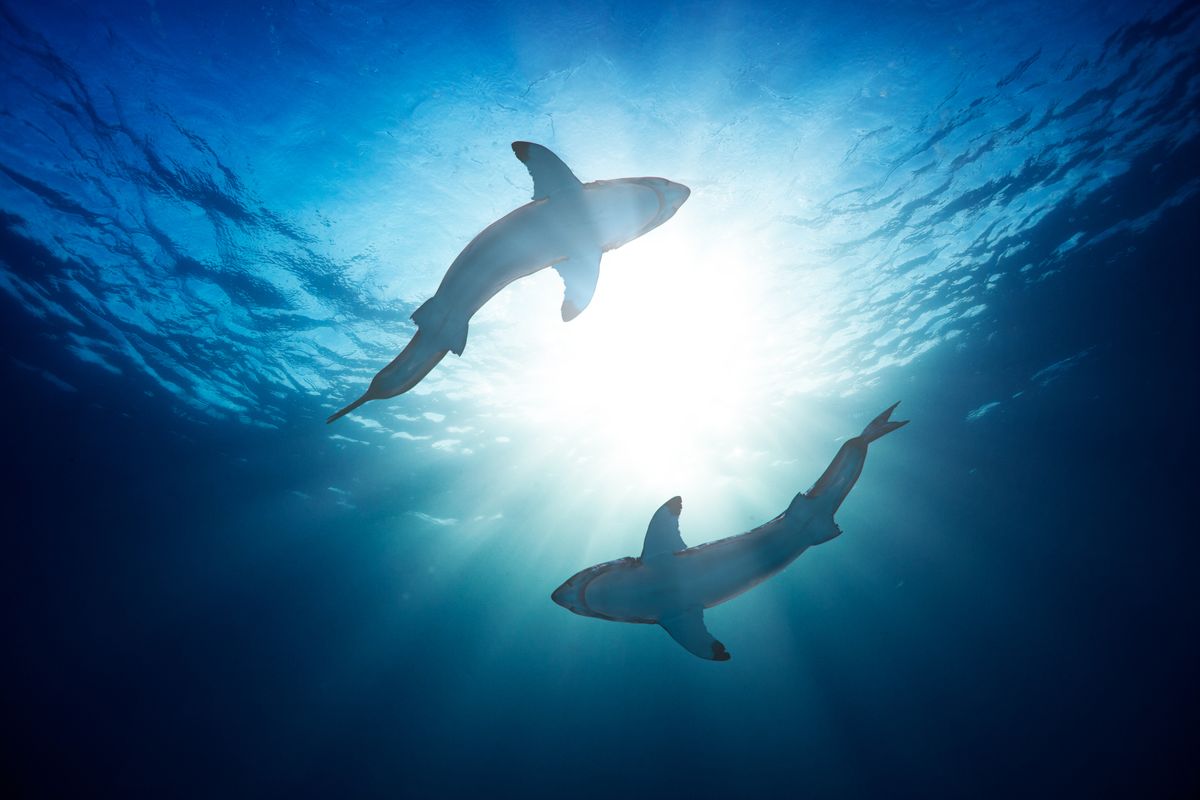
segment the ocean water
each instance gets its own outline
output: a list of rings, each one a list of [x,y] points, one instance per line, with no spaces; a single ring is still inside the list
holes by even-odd
[[[18,797],[1192,797],[1200,790],[1200,606],[1195,525],[1200,187],[1200,11],[1190,2],[589,3],[80,2],[6,0],[0,8],[0,368],[5,429],[3,780]],[[561,282],[548,270],[512,285],[475,316],[464,356],[450,356],[413,391],[325,425],[413,335],[410,317],[473,235],[531,197],[531,180],[509,147],[517,139],[550,146],[584,180],[653,174],[689,185],[693,195],[670,222],[604,257],[596,299],[576,321],[560,321]],[[784,572],[705,616],[733,659],[719,664],[693,658],[656,627],[580,618],[553,604],[549,593],[579,568],[640,552],[647,520],[667,497],[683,495],[682,536],[690,546],[746,530],[774,516],[819,476],[842,442],[895,400],[908,426],[872,445],[863,476],[836,517],[845,535],[808,551]]]

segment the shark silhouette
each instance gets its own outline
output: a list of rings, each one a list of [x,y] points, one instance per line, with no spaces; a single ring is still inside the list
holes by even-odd
[[[436,293],[411,315],[419,329],[404,350],[376,375],[362,397],[328,417],[328,424],[371,400],[393,397],[414,388],[449,351],[461,356],[465,348],[469,321],[476,311],[512,281],[553,266],[564,280],[565,290],[561,311],[564,322],[575,318],[587,307],[595,291],[602,254],[643,235],[672,217],[690,195],[688,187],[662,178],[640,177],[582,183],[552,151],[538,144],[520,141],[511,144],[515,154],[526,166],[534,182],[533,200],[493,223],[473,239],[451,264]]]
[[[904,425],[908,421],[888,421],[898,402],[874,419],[859,436],[847,440],[812,489],[797,495],[782,514],[749,532],[690,548],[685,545],[678,529],[683,500],[674,496],[660,507],[651,518],[640,558],[628,557],[592,566],[575,574],[552,593],[553,601],[577,614],[614,621],[661,625],[673,639],[694,655],[707,660],[724,661],[731,657],[725,646],[708,632],[703,619],[703,610],[732,599],[779,572],[810,547],[830,540],[842,534],[833,517],[863,470],[869,443]]]

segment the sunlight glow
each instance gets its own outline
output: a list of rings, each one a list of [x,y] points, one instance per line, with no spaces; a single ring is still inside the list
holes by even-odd
[[[528,354],[528,363],[537,365],[527,385],[529,415],[569,437],[581,455],[630,477],[660,474],[691,474],[707,460],[738,447],[744,428],[771,399],[755,391],[765,335],[762,324],[767,295],[755,281],[751,255],[743,244],[735,250],[732,237],[718,239],[697,235],[696,225],[675,221],[644,239],[605,255],[597,294],[588,310],[569,324],[538,325],[537,352]],[[543,282],[544,291],[562,292],[555,275],[552,282]]]

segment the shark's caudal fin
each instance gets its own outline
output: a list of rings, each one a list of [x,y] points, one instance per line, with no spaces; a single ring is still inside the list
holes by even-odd
[[[368,392],[355,401],[339,410],[327,418],[326,424],[330,424],[345,415],[353,411],[371,399]]]
[[[448,351],[429,343],[418,329],[417,333],[401,353],[374,377],[369,388],[360,398],[328,417],[326,423],[331,423],[371,400],[393,397],[408,391],[423,379],[440,361]]]
[[[859,436],[869,443],[907,424],[909,420],[897,421],[889,421],[890,415],[899,404],[899,400],[870,422]]]

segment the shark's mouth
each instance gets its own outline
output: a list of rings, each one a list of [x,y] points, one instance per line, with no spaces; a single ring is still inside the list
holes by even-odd
[[[594,609],[588,602],[587,593],[593,582],[599,577],[612,569],[627,566],[632,566],[640,560],[631,556],[592,566],[574,575],[560,586],[552,595],[554,602],[578,615],[613,621],[652,624],[658,621],[653,619],[638,617],[613,616]]]
[[[613,619],[595,610],[587,603],[587,591],[591,583],[610,566],[610,562],[593,566],[581,571],[562,584],[552,595],[552,599],[558,604],[579,615],[604,619]]]
[[[634,238],[638,238],[662,224],[664,220],[663,217],[664,212],[668,207],[667,199],[663,191],[657,186],[651,183],[640,184],[654,191],[658,205],[657,211],[648,223],[640,229]]]

